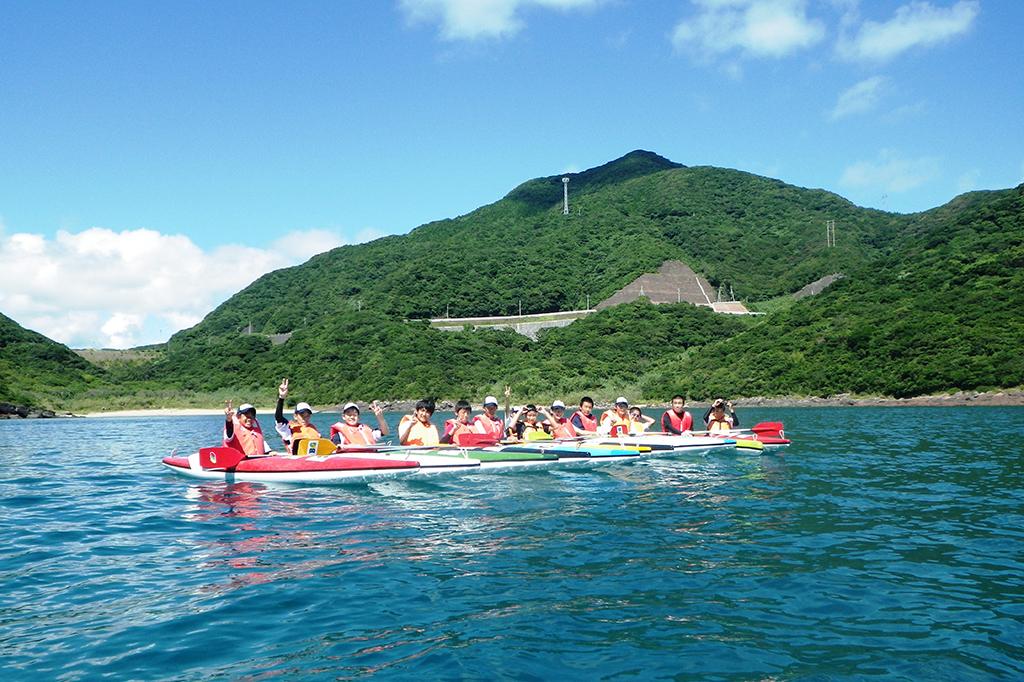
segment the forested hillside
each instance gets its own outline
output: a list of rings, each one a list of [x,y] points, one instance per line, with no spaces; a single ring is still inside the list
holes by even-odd
[[[716,343],[698,353],[678,354],[644,378],[644,391],[656,394],[674,390],[745,395],[858,393],[910,396],[950,390],[1012,387],[1024,384],[1024,314],[1024,185],[1011,190],[965,194],[943,207],[913,216],[889,255],[878,259],[869,272],[842,280],[825,291],[766,318],[763,323],[745,333]]]
[[[531,180],[514,189],[504,199],[460,217],[423,225],[410,233],[328,251],[302,265],[270,273],[217,308],[199,326],[179,334],[180,340],[211,335],[233,336],[251,323],[257,333],[289,332],[350,307],[374,310],[394,318],[422,318],[449,313],[453,316],[503,315],[517,312],[534,313],[582,308],[588,294],[593,303],[601,300],[645,272],[653,272],[668,258],[684,260],[716,284],[726,283],[744,300],[761,300],[792,292],[824,274],[853,271],[886,249],[891,239],[908,224],[905,217],[858,208],[834,194],[794,187],[781,182],[733,170],[682,167],[649,152],[638,151],[598,168],[570,175],[571,215],[562,215],[562,176]],[[841,235],[837,248],[826,249],[824,232],[827,219],[836,219]]]
[[[65,346],[53,341],[42,335],[22,327],[8,317],[0,313],[0,401],[17,405],[52,408],[67,404],[73,395],[80,393],[88,387],[100,384],[96,377],[98,370]]]
[[[648,152],[634,152],[609,164],[570,176],[572,215],[561,215],[561,175],[527,181],[500,200],[464,216],[425,225],[409,233],[322,253],[303,265],[270,273],[225,302],[194,328],[181,332],[153,359],[96,368],[42,337],[25,339],[0,327],[8,340],[0,349],[0,400],[20,396],[71,407],[211,404],[224,397],[265,401],[282,375],[292,377],[296,398],[323,404],[351,399],[482,396],[510,383],[519,397],[576,399],[583,392],[605,400],[620,394],[659,402],[677,391],[694,397],[859,394],[907,396],[946,391],[1014,387],[1024,384],[1024,316],[1024,188],[966,194],[941,207],[919,214],[899,215],[858,208],[839,196],[733,170],[683,167]],[[580,307],[588,293],[594,303],[668,259],[680,259],[749,302],[765,301],[765,317],[731,317],[685,304],[654,306],[642,301],[601,311],[563,328],[544,331],[536,342],[508,331],[441,332],[413,319],[441,314],[476,315],[517,312],[542,312]],[[821,294],[796,301],[785,295],[833,271],[846,276]],[[824,221],[836,220],[838,245],[828,249],[824,240]],[[293,331],[288,342],[274,347],[266,334]]]

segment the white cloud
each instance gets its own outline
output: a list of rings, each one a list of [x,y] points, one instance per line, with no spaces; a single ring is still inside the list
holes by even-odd
[[[441,37],[446,40],[471,40],[506,37],[517,33],[524,25],[520,17],[521,10],[530,7],[537,7],[565,11],[596,6],[601,0],[400,0],[399,6],[411,24],[440,23]]]
[[[138,314],[129,314],[117,312],[110,316],[100,329],[107,337],[109,347],[124,348],[137,345],[136,340],[137,334],[142,330],[143,322],[143,316]]]
[[[939,170],[938,160],[933,157],[922,157],[915,159],[902,158],[892,150],[882,150],[876,161],[861,161],[848,166],[843,172],[840,183],[846,187],[879,189],[889,193],[900,193],[916,188],[937,177]]]
[[[702,58],[709,59],[737,51],[747,56],[760,57],[782,57],[820,42],[825,37],[825,27],[821,21],[808,17],[805,0],[692,0],[698,8],[697,14],[678,23],[672,33],[672,43],[676,50],[691,52]]]
[[[880,76],[875,76],[859,82],[841,93],[830,115],[831,119],[835,120],[856,114],[867,112],[874,108],[877,104],[887,83],[887,78]]]
[[[185,235],[166,235],[150,229],[116,231],[95,227],[76,233],[61,231],[51,238],[29,233],[0,234],[0,310],[24,325],[70,346],[121,347],[164,341],[170,333],[194,324],[219,303],[269,271],[301,262],[318,253],[346,242],[336,233],[326,229],[289,233],[267,248],[227,244],[205,252]]]
[[[950,7],[935,7],[929,2],[914,1],[898,8],[892,18],[885,22],[865,21],[853,38],[844,37],[839,43],[838,52],[844,58],[857,61],[884,61],[915,47],[926,47],[941,43],[967,32],[980,12],[980,3],[976,0],[960,0]]]

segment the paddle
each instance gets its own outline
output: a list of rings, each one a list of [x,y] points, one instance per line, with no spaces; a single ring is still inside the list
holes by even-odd
[[[234,467],[240,462],[246,458],[246,454],[233,448],[223,447],[212,447],[208,448],[200,448],[199,453],[199,464],[204,469],[229,469]]]

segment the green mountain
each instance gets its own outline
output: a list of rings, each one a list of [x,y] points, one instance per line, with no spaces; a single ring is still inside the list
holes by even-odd
[[[388,237],[366,244],[342,247],[319,255],[302,265],[269,273],[224,303],[193,329],[178,334],[180,340],[205,336],[233,336],[251,324],[254,331],[267,334],[293,331],[349,306],[370,309],[398,318],[499,315],[533,313],[582,308],[587,300],[600,301],[644,272],[653,272],[668,258],[684,260],[715,284],[728,283],[743,300],[762,300],[789,293],[827,273],[850,270],[885,250],[893,236],[907,224],[903,217],[862,209],[831,193],[799,188],[743,172],[712,168],[685,168],[649,152],[636,151],[601,167],[570,175],[571,215],[562,215],[562,175],[532,180],[517,187],[503,199],[460,217],[423,225],[407,235]],[[838,248],[826,249],[823,228],[827,219],[837,220],[842,234]]]
[[[211,402],[216,398],[266,399],[281,376],[290,376],[302,399],[325,404],[352,398],[477,397],[511,384],[519,397],[576,399],[582,392],[609,399],[620,393],[658,401],[678,391],[692,396],[882,394],[905,396],[950,390],[1013,387],[1024,384],[1024,365],[1015,352],[1024,345],[1024,269],[1024,188],[967,194],[931,211],[901,216],[857,207],[839,196],[733,170],[683,166],[640,150],[603,166],[569,176],[570,215],[562,214],[562,175],[527,181],[498,201],[463,216],[424,225],[411,232],[320,254],[302,265],[267,274],[211,312],[199,325],[175,335],[164,352],[142,361],[104,366],[106,383],[90,386],[72,399],[121,405]],[[546,330],[536,342],[508,331],[441,332],[414,318],[511,314],[571,309],[600,300],[669,259],[683,260],[717,286],[727,285],[742,299],[769,312],[761,317],[731,317],[685,304],[655,306],[640,301],[595,313],[564,328]],[[836,272],[847,276],[821,294],[796,301],[788,295],[821,276]],[[837,245],[829,249],[824,240],[826,220],[836,220]],[[273,345],[270,334],[292,333],[286,343]]]
[[[871,267],[843,280],[819,295],[769,316],[758,327],[693,353],[677,354],[645,377],[643,390],[654,395],[674,390],[748,395],[861,393],[903,397],[959,389],[991,389],[1024,385],[1024,314],[1024,187],[1009,190],[971,193],[958,197],[943,207],[907,217],[907,225],[888,253],[873,260]]]
[[[67,404],[73,396],[100,382],[97,376],[98,370],[66,347],[40,334],[22,327],[13,320],[0,313],[0,401],[17,405],[48,408],[59,408]]]

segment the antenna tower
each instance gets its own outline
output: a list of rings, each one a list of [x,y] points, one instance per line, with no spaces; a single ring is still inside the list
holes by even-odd
[[[563,187],[563,215],[569,215],[568,189],[568,185],[570,181],[570,177],[562,177]]]
[[[826,235],[827,247],[836,247],[835,226],[835,220],[827,220],[826,223]]]

